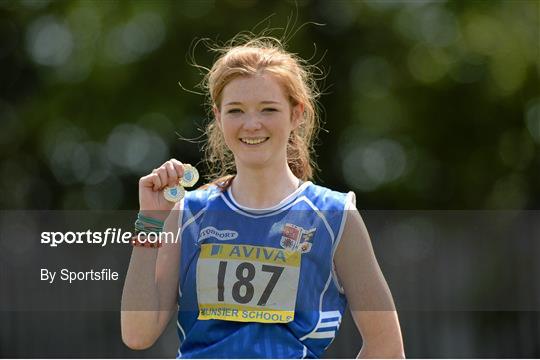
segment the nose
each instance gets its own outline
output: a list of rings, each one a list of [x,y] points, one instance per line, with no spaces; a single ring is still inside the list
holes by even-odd
[[[261,129],[262,126],[259,118],[255,115],[249,114],[251,115],[246,116],[243,126],[244,129],[250,131],[255,131]]]

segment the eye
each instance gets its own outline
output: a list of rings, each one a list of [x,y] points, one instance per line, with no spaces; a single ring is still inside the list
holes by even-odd
[[[263,111],[270,112],[275,112],[279,110],[275,108],[274,108],[264,108]]]
[[[243,110],[236,108],[234,108],[229,110],[226,112],[230,114],[235,113],[241,113],[242,111]]]

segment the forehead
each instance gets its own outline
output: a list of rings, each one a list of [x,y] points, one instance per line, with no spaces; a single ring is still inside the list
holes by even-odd
[[[268,101],[287,102],[287,100],[284,89],[278,80],[273,76],[269,74],[261,74],[259,75],[239,77],[229,82],[225,87],[222,94],[222,100],[223,104],[230,102],[241,102],[245,103],[252,102]]]

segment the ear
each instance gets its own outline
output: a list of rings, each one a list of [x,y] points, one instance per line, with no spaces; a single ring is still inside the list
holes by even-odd
[[[212,109],[217,126],[221,129],[221,115],[220,111],[216,105],[215,104],[212,108]]]
[[[304,105],[303,103],[299,103],[293,107],[292,111],[291,120],[291,124],[293,128],[293,130],[297,128],[302,124],[303,120],[304,109]]]

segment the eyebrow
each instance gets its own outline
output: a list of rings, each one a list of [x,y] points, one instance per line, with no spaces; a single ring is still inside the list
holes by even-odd
[[[232,105],[241,105],[244,103],[240,102],[234,101],[233,102],[229,102],[225,104],[225,106]],[[259,103],[264,104],[280,104],[279,102],[273,101],[262,101]]]

